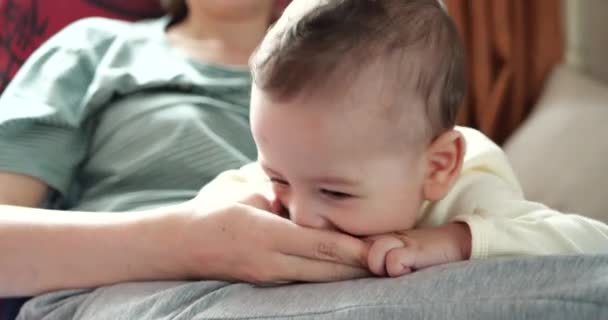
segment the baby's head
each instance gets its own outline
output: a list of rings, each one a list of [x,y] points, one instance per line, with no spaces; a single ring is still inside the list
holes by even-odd
[[[251,61],[254,78],[251,109],[252,130],[258,149],[259,160],[273,183],[275,194],[297,224],[317,228],[331,228],[361,236],[403,230],[414,226],[424,200],[437,201],[446,195],[459,175],[464,151],[463,137],[454,130],[455,117],[465,91],[464,53],[455,27],[438,0],[295,0],[264,40]]]

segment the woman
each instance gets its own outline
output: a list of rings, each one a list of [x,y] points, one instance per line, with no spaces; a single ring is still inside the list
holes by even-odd
[[[360,240],[336,233],[305,229],[253,206],[261,207],[256,197],[251,197],[244,186],[222,184],[221,179],[198,193],[198,189],[222,171],[238,167],[255,159],[255,149],[249,133],[247,114],[250,80],[246,65],[250,55],[263,36],[277,8],[274,0],[186,0],[166,2],[171,17],[133,24],[101,19],[88,19],[73,24],[46,43],[32,55],[0,98],[0,201],[0,250],[7,259],[0,260],[0,296],[31,295],[59,289],[96,286],[130,280],[202,278],[270,282],[295,280],[320,281],[353,278],[361,275],[366,246]],[[63,210],[36,209],[52,207]]]

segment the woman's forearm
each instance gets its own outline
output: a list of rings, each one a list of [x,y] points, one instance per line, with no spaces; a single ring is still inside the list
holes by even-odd
[[[65,212],[0,205],[0,297],[33,295],[43,292],[67,288],[82,288],[127,281],[153,279],[169,279],[176,276],[175,270],[166,270],[165,266],[173,265],[165,261],[170,258],[170,250],[163,250],[167,245],[164,238],[167,230],[159,230],[160,226],[171,226],[171,210],[179,210],[179,206],[145,212],[117,213]]]
[[[147,280],[200,279],[233,280],[260,283],[283,283],[287,281],[304,281],[321,282],[357,278],[370,274],[364,268],[368,247],[362,240],[337,232],[306,228],[257,207],[260,198],[237,190],[244,187],[240,181],[224,184],[223,180],[231,181],[229,176],[220,176],[215,183],[220,188],[206,188],[194,199],[182,204],[144,212],[102,213],[57,211],[0,205],[0,296],[27,296],[60,289],[93,287],[128,281]],[[226,196],[226,190],[238,195],[233,197]]]

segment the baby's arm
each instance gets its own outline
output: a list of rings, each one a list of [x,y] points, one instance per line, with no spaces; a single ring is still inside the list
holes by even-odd
[[[426,221],[413,230],[370,238],[370,252],[368,258],[369,270],[378,275],[399,276],[420,268],[462,260],[504,256],[525,255],[586,254],[608,253],[608,225],[598,221],[575,214],[565,214],[548,208],[541,204],[525,200],[517,188],[513,188],[500,177],[487,172],[470,172],[462,178],[455,192],[431,208]],[[448,224],[436,225],[442,221],[448,221]]]
[[[479,166],[464,173],[448,196],[444,199],[427,207],[416,229],[399,234],[382,236],[373,238],[368,263],[371,271],[379,275],[388,274],[392,276],[404,274],[414,269],[460,260],[519,255],[583,254],[608,253],[608,225],[596,220],[573,214],[566,214],[550,209],[541,204],[525,200],[517,183],[493,171],[490,166]],[[455,226],[467,226],[468,233],[459,232]],[[502,152],[497,152],[494,160],[502,158]],[[455,248],[461,247],[460,256]],[[501,165],[509,166],[505,159]]]
[[[472,239],[471,258],[480,258],[517,255],[585,254],[608,253],[608,225],[586,217],[574,214],[565,214],[549,208],[541,204],[525,200],[520,194],[511,191],[501,179],[489,173],[479,173],[471,179],[471,187],[460,196],[466,199],[480,198],[476,206],[455,217],[454,220],[467,223],[471,231]],[[491,194],[483,190],[494,190]]]
[[[504,152],[482,134],[472,129],[460,128],[467,142],[467,151],[462,174],[453,189],[446,198],[433,205],[426,214],[428,218],[420,225],[440,223],[448,221],[458,221],[466,223],[471,231],[472,241],[471,258],[480,258],[515,255],[536,255],[590,253],[608,253],[608,225],[579,215],[565,214],[548,208],[541,204],[525,200],[522,190]],[[552,183],[559,183],[559,179],[555,179]]]
[[[588,254],[608,253],[608,225],[596,220],[573,214],[565,214],[548,208],[541,204],[525,200],[517,188],[513,188],[497,175],[482,171],[468,173],[459,183],[457,190],[432,208],[429,217],[441,216],[450,222],[446,225],[434,227],[423,224],[420,228],[390,237],[384,236],[376,239],[371,246],[368,262],[371,271],[379,275],[397,276],[408,273],[415,269],[461,260],[504,256],[529,255]],[[467,225],[470,239],[463,236],[468,233],[458,233],[457,225]],[[463,249],[461,245],[470,246],[470,254]],[[462,248],[459,256],[456,248]]]

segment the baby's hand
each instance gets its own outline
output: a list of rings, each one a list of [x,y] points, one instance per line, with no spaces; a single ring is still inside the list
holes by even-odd
[[[471,242],[471,234],[468,226],[463,223],[450,223],[446,225],[434,228],[416,229],[395,233],[370,237],[366,239],[371,243],[368,256],[368,267],[371,272],[379,276],[385,276],[396,277],[410,273],[416,270],[435,265],[464,260],[470,258]]]

